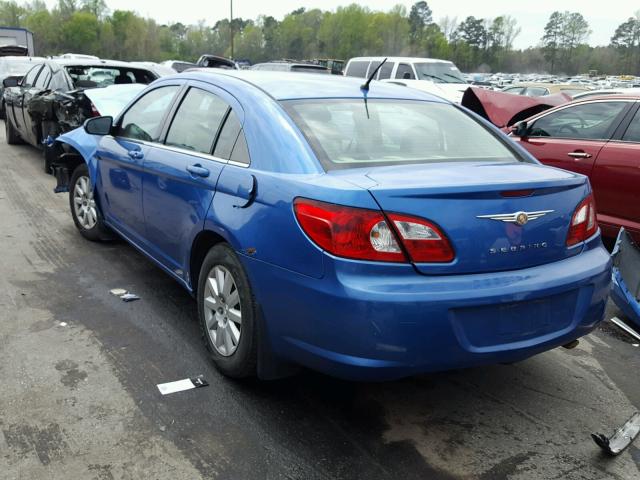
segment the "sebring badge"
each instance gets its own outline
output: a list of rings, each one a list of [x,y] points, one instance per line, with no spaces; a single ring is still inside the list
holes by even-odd
[[[530,221],[540,218],[549,213],[551,213],[555,210],[545,210],[543,211],[537,211],[527,212],[521,211],[513,213],[505,214],[479,215],[477,218],[486,219],[490,219],[504,222],[509,223],[513,223],[517,225],[522,226],[526,224]]]

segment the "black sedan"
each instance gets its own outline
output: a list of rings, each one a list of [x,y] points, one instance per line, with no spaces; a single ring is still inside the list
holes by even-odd
[[[3,97],[6,109],[6,139],[9,144],[27,143],[40,148],[48,137],[53,137],[79,126],[89,117],[98,114],[92,111],[92,105],[82,93],[83,89],[108,86],[114,84],[150,83],[159,76],[150,70],[124,62],[101,60],[57,59],[47,59],[36,63],[22,78],[17,76],[7,77],[3,82],[5,89]]]

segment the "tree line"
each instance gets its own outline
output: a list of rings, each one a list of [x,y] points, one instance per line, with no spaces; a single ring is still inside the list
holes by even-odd
[[[447,16],[434,23],[433,13],[426,1],[418,1],[408,10],[399,4],[386,13],[355,4],[328,11],[300,8],[279,19],[262,14],[256,20],[239,18],[219,20],[213,27],[202,21],[194,25],[185,25],[178,22],[164,25],[131,11],[108,9],[104,0],[61,0],[51,9],[41,0],[20,4],[13,0],[0,0],[0,25],[25,27],[33,31],[37,55],[52,55],[68,52],[91,54],[114,59],[160,61],[170,59],[195,60],[203,53],[231,56],[231,35],[233,31],[233,57],[254,63],[276,59],[348,58],[365,55],[396,55],[440,58],[452,60],[464,71],[495,72],[545,72],[571,75],[592,70],[612,74],[640,74],[640,11],[621,24],[612,35],[610,45],[605,47],[591,47],[587,43],[591,31],[588,23],[580,13],[555,11],[551,14],[539,44],[526,49],[514,49],[513,43],[522,30],[512,16],[502,15],[492,19],[469,16],[463,19]]]

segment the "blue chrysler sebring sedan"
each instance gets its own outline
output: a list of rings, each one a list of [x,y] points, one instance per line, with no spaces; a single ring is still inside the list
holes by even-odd
[[[88,120],[83,127],[58,138],[57,172],[60,190],[68,187],[72,217],[81,234],[91,240],[103,240],[116,233],[149,257],[197,298],[200,324],[213,361],[226,376],[273,378],[287,373],[294,366],[306,366],[332,375],[355,379],[389,379],[430,371],[517,361],[576,340],[591,331],[603,318],[610,282],[610,259],[601,242],[590,185],[584,176],[544,166],[487,123],[458,106],[414,89],[375,82],[366,90],[357,79],[273,72],[208,70],[162,78],[144,89],[117,118],[99,117]]]

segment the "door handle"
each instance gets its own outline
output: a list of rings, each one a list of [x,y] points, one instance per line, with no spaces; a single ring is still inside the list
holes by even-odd
[[[144,156],[143,152],[139,150],[131,150],[133,151],[128,151],[128,155],[133,159],[142,159]]]
[[[569,152],[567,155],[571,157],[576,159],[585,158],[590,158],[593,156],[592,155],[583,151],[576,151],[572,152]]]
[[[199,164],[194,164],[196,165],[190,165],[186,167],[186,170],[193,175],[205,178],[209,176],[210,172],[209,170],[203,167]]]

